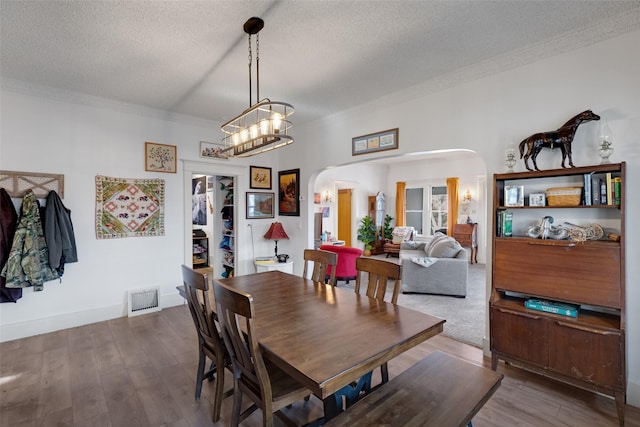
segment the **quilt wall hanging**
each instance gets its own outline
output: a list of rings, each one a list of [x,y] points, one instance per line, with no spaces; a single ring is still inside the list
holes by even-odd
[[[96,238],[104,239],[130,237],[165,236],[164,221],[165,185],[163,179],[128,179],[100,176],[96,176]]]

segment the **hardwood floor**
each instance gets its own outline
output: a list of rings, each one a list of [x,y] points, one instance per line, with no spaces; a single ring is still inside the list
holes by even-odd
[[[115,427],[144,426],[224,426],[229,424],[232,399],[223,401],[221,422],[211,423],[211,400],[215,383],[204,383],[201,401],[194,400],[197,353],[195,330],[187,306],[183,305],[132,318],[122,318],[0,344],[0,385],[1,389],[0,426],[111,426]],[[475,427],[499,426],[618,426],[614,403],[612,399],[556,382],[500,363],[499,368],[505,375],[502,385],[473,421]],[[388,362],[391,378],[437,349],[477,364],[489,366],[480,349],[438,336]],[[322,404],[313,396],[310,402],[298,402],[286,412],[301,424],[322,416]],[[640,427],[640,410],[627,405],[626,426]],[[261,412],[257,410],[242,426],[261,426]],[[232,384],[227,372],[225,389]]]

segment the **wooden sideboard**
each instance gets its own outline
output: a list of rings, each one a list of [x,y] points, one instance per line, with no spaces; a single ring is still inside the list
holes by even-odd
[[[455,224],[453,230],[453,238],[463,247],[470,247],[470,258],[469,262],[471,263],[475,262],[477,265],[477,223],[472,223],[470,224]]]
[[[615,397],[620,426],[624,425],[626,392],[625,307],[625,198],[626,166],[623,162],[609,164],[530,172],[519,172],[494,175],[494,191],[492,253],[492,280],[490,302],[490,347],[492,354],[492,370],[497,368],[499,359],[561,381]],[[582,186],[590,181],[592,187],[596,180],[619,180],[619,203],[589,203],[582,200],[576,203],[566,199],[547,205],[527,204],[512,207],[505,194],[511,186],[519,187],[526,195],[542,193],[549,188]],[[605,224],[614,236],[589,237],[578,234],[572,239],[534,238],[527,231],[546,216],[575,224]],[[539,299],[572,305],[578,311],[575,317],[525,307],[525,301]],[[501,226],[502,210],[512,213],[512,237],[505,236]]]

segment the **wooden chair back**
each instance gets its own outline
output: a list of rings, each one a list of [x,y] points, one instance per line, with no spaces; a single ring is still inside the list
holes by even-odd
[[[324,250],[316,249],[304,249],[304,266],[303,277],[308,278],[314,281],[324,283],[335,284],[335,280],[336,268],[338,257],[336,253]],[[327,272],[329,266],[332,266],[328,281],[327,280]],[[311,271],[310,264],[313,263],[313,268]],[[308,272],[311,272],[311,277],[308,276]]]
[[[398,264],[379,259],[366,257],[361,257],[356,260],[356,265],[357,275],[356,279],[355,292],[359,294],[362,281],[362,275],[367,273],[367,283],[366,296],[384,301],[387,288],[389,282],[393,281],[393,290],[391,300],[391,304],[397,304],[398,295],[401,286],[402,266]],[[381,365],[381,385],[389,382],[388,365],[386,362]],[[369,392],[368,384],[364,391]]]
[[[362,283],[362,275],[367,273],[367,284],[366,295],[379,300],[384,301],[386,291],[389,283],[392,283],[393,289],[391,303],[396,304],[401,285],[402,267],[400,264],[394,263],[379,259],[366,257],[361,257],[356,260],[356,269],[358,273],[356,279],[355,292],[360,294],[360,287]]]
[[[290,422],[279,410],[296,401],[308,397],[310,392],[274,365],[265,362],[256,336],[254,332],[254,319],[255,315],[252,295],[216,282],[214,286],[214,292],[223,339],[228,349],[233,366],[234,374],[234,406],[232,414],[232,426],[236,426],[256,409],[261,408],[263,415],[263,426],[272,426],[274,413]],[[246,395],[255,403],[241,414],[242,400],[243,395]]]
[[[214,397],[212,418],[214,422],[219,420],[222,401],[224,397],[224,367],[231,365],[221,336],[216,325],[215,314],[211,306],[211,294],[207,276],[194,270],[186,265],[182,265],[182,277],[189,309],[191,313],[197,333],[199,349],[199,361],[197,373],[195,398],[200,399],[202,383],[205,378],[212,378],[217,371],[216,391]],[[205,373],[205,365],[207,356],[212,362],[210,370]]]

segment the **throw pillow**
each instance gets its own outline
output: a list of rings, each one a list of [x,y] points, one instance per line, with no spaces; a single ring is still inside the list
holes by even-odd
[[[442,233],[438,232],[436,232],[433,236],[430,241],[425,244],[424,250],[427,256],[432,256],[430,255],[429,255],[431,250],[435,245],[437,242],[448,237],[448,236]]]
[[[442,239],[435,243],[427,256],[441,258],[452,258],[456,257],[462,248],[458,242],[454,239],[450,237],[446,237],[445,239]]]

